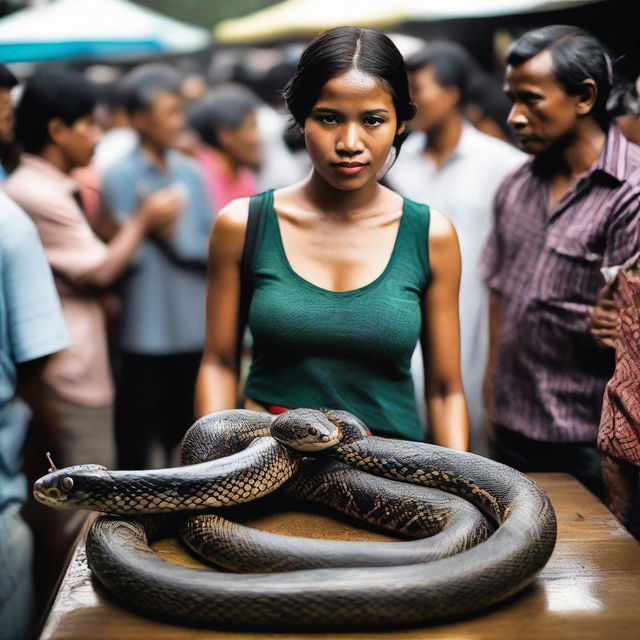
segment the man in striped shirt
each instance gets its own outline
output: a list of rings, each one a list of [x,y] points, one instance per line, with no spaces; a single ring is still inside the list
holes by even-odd
[[[613,351],[597,346],[590,332],[588,316],[604,283],[600,268],[621,264],[640,249],[640,149],[628,143],[611,123],[606,104],[612,82],[611,61],[601,44],[589,34],[575,27],[551,26],[525,34],[512,45],[508,55],[505,88],[514,105],[508,117],[522,148],[534,157],[509,176],[498,191],[495,204],[495,228],[481,261],[481,273],[490,288],[491,342],[485,389],[493,451],[499,460],[525,471],[565,471],[573,474],[598,494],[603,495],[598,453],[595,444],[605,385],[613,371]]]

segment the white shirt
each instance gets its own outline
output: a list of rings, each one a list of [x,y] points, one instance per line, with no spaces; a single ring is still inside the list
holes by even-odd
[[[472,436],[472,450],[481,450],[473,441],[481,439],[483,415],[482,398],[482,383],[488,354],[488,293],[485,285],[475,272],[492,227],[494,196],[503,179],[528,157],[510,145],[477,130],[465,122],[459,143],[453,154],[442,167],[437,167],[424,153],[426,134],[419,132],[413,133],[406,140],[396,162],[386,176],[387,183],[402,196],[425,203],[441,212],[453,223],[458,235],[462,259],[462,270],[459,303],[461,331],[461,353],[462,375],[470,416]]]

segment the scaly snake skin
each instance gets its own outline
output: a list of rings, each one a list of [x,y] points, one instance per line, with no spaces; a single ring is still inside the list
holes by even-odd
[[[435,619],[472,613],[504,600],[530,583],[550,557],[556,538],[556,518],[548,498],[531,479],[505,465],[471,454],[461,453],[433,445],[372,437],[343,441],[327,450],[333,459],[326,464],[309,461],[264,434],[271,424],[270,417],[245,410],[214,413],[195,424],[183,439],[183,460],[192,466],[144,472],[118,472],[91,465],[54,471],[37,482],[33,493],[39,501],[61,508],[88,508],[118,513],[128,518],[105,516],[96,520],[87,539],[87,557],[94,575],[115,598],[146,615],[189,625],[243,629],[345,629],[416,625]],[[416,510],[424,510],[426,521],[440,519],[456,526],[463,545],[480,542],[460,552],[440,534],[433,536],[435,551],[428,552],[428,540],[384,543],[342,543],[329,541],[316,553],[316,542],[298,544],[295,538],[259,532],[231,523],[218,542],[209,542],[210,526],[220,515],[197,515],[182,524],[192,547],[222,546],[243,570],[266,570],[250,559],[256,554],[267,557],[267,570],[283,567],[284,572],[261,574],[227,574],[172,565],[162,560],[149,547],[155,528],[153,518],[131,519],[131,514],[171,512],[177,507],[192,510],[249,501],[285,483],[285,490],[328,501],[349,514],[358,510],[384,526],[385,508],[411,534],[414,512],[402,513],[402,499],[415,500]],[[466,530],[452,514],[446,496],[432,507],[420,505],[422,487],[433,487],[465,499],[485,514],[497,528],[492,534],[482,518]],[[297,409],[273,421],[311,433],[330,443],[320,424],[349,424],[348,414]],[[360,553],[365,564],[375,561],[376,545],[400,549],[381,563],[392,566],[350,566]],[[241,431],[259,438],[241,453],[230,453],[236,445],[234,433]],[[304,563],[307,555],[311,566],[322,567],[337,563],[338,567],[287,570],[289,558]],[[343,464],[362,471],[351,484]],[[338,500],[341,486],[349,499]],[[227,457],[210,460],[218,451]],[[350,499],[361,492],[363,501]]]

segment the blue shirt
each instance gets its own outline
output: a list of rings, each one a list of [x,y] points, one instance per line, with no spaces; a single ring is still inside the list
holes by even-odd
[[[40,358],[65,348],[69,343],[53,279],[34,225],[25,213],[4,194],[0,192],[0,509],[10,500],[25,501],[27,493],[26,481],[21,472],[21,454],[28,424],[29,412],[25,404],[15,398],[17,383],[17,364]]]
[[[130,271],[122,282],[123,309],[121,324],[121,347],[127,352],[151,355],[168,355],[202,350],[205,330],[206,267],[208,252],[208,240],[214,216],[203,180],[194,163],[178,152],[168,152],[166,169],[160,169],[139,147],[108,168],[103,181],[103,193],[107,207],[118,221],[124,221],[138,210],[143,199],[150,194],[170,187],[178,191],[186,202],[173,237],[163,243],[149,237],[139,248]]]

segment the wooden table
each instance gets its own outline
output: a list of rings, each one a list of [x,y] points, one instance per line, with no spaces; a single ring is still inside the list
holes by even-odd
[[[317,640],[338,639],[469,640],[477,639],[560,640],[564,639],[601,640],[611,637],[617,640],[638,640],[640,636],[640,545],[626,533],[604,506],[573,478],[563,474],[531,474],[551,498],[558,517],[558,542],[549,562],[533,585],[514,600],[501,607],[468,620],[408,630],[356,633],[256,633],[203,630],[159,623],[128,612],[112,602],[93,582],[86,561],[83,532],[76,546],[41,635],[42,640],[99,640],[128,639],[143,640],[228,639],[235,640],[276,638],[282,640],[313,638]],[[297,535],[343,539],[388,539],[384,535],[362,530],[323,515],[303,513],[279,513],[257,519],[252,524],[277,533],[295,531]],[[168,561],[191,566],[204,566],[184,552],[175,539],[156,542],[155,549]]]

